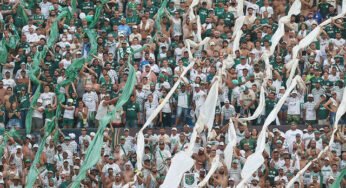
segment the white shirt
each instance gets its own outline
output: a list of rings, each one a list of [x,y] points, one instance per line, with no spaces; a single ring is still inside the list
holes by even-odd
[[[195,92],[193,97],[194,103],[195,101],[196,108],[197,108],[201,107],[204,103],[206,99],[206,93],[204,91],[200,90],[199,92]]]
[[[287,114],[292,115],[300,115],[300,100],[298,96],[294,98],[292,97],[288,97],[286,101],[286,102],[288,106]]]
[[[6,90],[9,86],[10,87],[14,88],[16,86],[16,82],[12,79],[11,78],[7,79],[5,78],[1,81],[3,81],[3,85]]]
[[[180,91],[179,90],[178,97],[178,105],[179,107],[188,108],[188,95],[186,90],[184,93]]]
[[[45,18],[48,18],[49,14],[49,7],[52,6],[52,3],[48,1],[45,3],[42,1],[39,5],[41,9],[42,15],[44,15]]]
[[[292,147],[293,142],[296,140],[296,135],[299,134],[302,136],[303,134],[304,133],[300,130],[299,129],[293,130],[289,129],[291,130],[286,131],[285,135],[286,139],[287,142],[290,147]]]
[[[87,107],[89,112],[97,111],[96,110],[96,106],[98,101],[98,97],[96,93],[92,91],[93,92],[87,92],[83,94],[83,98],[82,99],[85,104]]]
[[[38,98],[42,99],[42,102],[43,100],[42,106],[45,106],[43,107],[47,106],[48,103],[53,104],[54,102],[55,93],[51,92],[47,92],[49,93],[41,93],[40,97]]]
[[[316,112],[315,108],[316,104],[313,100],[313,102],[306,102],[303,107],[306,111],[305,118],[307,120],[316,120]]]

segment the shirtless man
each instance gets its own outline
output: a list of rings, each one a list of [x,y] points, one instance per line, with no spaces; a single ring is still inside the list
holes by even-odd
[[[113,174],[113,170],[114,169],[110,168],[108,170],[108,176],[105,175],[105,173],[102,173],[102,180],[104,183],[104,187],[107,188],[112,188],[113,182],[114,182],[116,178]]]
[[[123,176],[124,176],[124,182],[127,183],[131,182],[132,181],[134,176],[134,172],[132,168],[132,165],[129,160],[125,165],[125,168]]]
[[[112,185],[112,188],[119,188],[123,187],[124,184],[123,183],[122,178],[120,173],[117,173],[115,177],[115,180]]]
[[[194,153],[192,157],[196,160],[196,162],[204,163],[207,159],[207,157],[204,151],[204,148],[202,147],[200,147],[198,151],[198,153]]]
[[[332,97],[330,97],[328,101],[323,105],[326,109],[330,111],[330,126],[333,126],[335,120],[336,112],[340,103],[337,99],[337,94],[334,90],[333,92],[331,92]]]

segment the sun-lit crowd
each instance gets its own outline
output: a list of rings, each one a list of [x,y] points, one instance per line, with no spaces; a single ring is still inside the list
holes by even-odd
[[[87,150],[95,137],[102,118],[112,111],[117,111],[103,134],[103,143],[98,163],[88,170],[84,179],[80,183],[80,187],[91,188],[118,188],[123,187],[156,188],[163,184],[175,153],[188,149],[194,127],[211,88],[228,57],[234,55],[234,64],[226,69],[219,87],[212,130],[198,134],[193,150],[194,165],[189,171],[185,172],[179,185],[183,188],[193,188],[206,178],[215,157],[220,156],[220,164],[204,186],[209,188],[234,188],[242,179],[241,172],[247,158],[255,152],[259,133],[265,120],[284,95],[291,70],[287,66],[293,56],[292,51],[296,45],[323,21],[340,14],[342,5],[340,0],[301,0],[301,10],[299,15],[291,15],[289,23],[284,24],[284,34],[269,61],[272,68],[272,78],[266,79],[265,63],[261,56],[270,51],[272,36],[279,27],[278,20],[287,14],[294,0],[244,0],[243,12],[245,16],[238,50],[233,51],[235,22],[239,16],[238,3],[243,1],[229,0],[199,0],[192,11],[197,18],[190,17],[190,5],[197,0],[124,0],[27,0],[2,0],[0,15],[0,55],[7,47],[7,60],[2,59],[0,78],[0,165],[0,187],[23,188],[30,176],[29,171],[43,139],[47,122],[57,121],[59,128],[48,137],[37,165],[38,175],[34,187],[50,188],[57,187],[67,187],[76,180],[85,160]],[[338,131],[334,135],[334,141],[328,151],[318,160],[314,160],[329,143],[338,108],[346,104],[341,103],[346,80],[344,63],[346,56],[346,17],[341,17],[322,27],[322,31],[314,41],[298,53],[299,62],[295,73],[301,76],[306,86],[306,90],[294,89],[285,101],[266,133],[266,145],[263,154],[265,161],[244,185],[251,188],[264,187],[283,188],[308,163],[313,160],[313,164],[293,183],[292,187],[330,188],[346,167],[346,114],[340,118]],[[58,35],[56,41],[39,63],[39,71],[35,74],[42,87],[28,77],[34,65],[35,54],[43,50],[53,32],[54,23],[65,8],[74,14],[58,21]],[[68,69],[77,59],[91,56],[92,60],[85,63],[78,73],[78,77],[65,87],[58,88],[58,84],[68,79]],[[128,61],[135,67],[135,86],[126,103],[120,108],[114,108],[124,92],[126,82],[131,78]],[[150,124],[144,131],[145,143],[142,171],[137,170],[137,132],[146,122]],[[234,124],[236,139],[231,167],[227,168],[224,151],[229,142],[228,131],[230,120]],[[265,90],[265,107],[261,114],[253,120],[244,122],[240,118],[252,117],[259,105],[262,85]],[[177,81],[181,83],[154,119],[147,122]],[[97,54],[91,55],[92,41],[84,31],[96,20],[96,25],[90,29],[96,33]],[[206,38],[210,38],[209,42],[203,46],[187,48],[187,39],[197,43]],[[28,122],[27,117],[32,109],[31,134],[23,134]],[[6,45],[17,33],[20,39],[13,50]],[[191,51],[195,63],[185,76],[179,79],[192,60],[188,55]],[[58,101],[57,90],[65,95],[66,101]],[[9,135],[10,129],[18,131],[22,136]],[[340,187],[346,187],[346,178],[342,178]],[[35,91],[40,91],[38,99],[33,100]],[[73,3],[77,4],[76,12],[72,12]],[[56,117],[57,112],[60,108],[62,116]]]

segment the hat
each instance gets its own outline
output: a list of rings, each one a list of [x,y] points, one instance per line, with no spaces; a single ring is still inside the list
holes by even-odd
[[[68,163],[69,162],[66,158],[63,162],[65,163],[66,161]]]
[[[296,90],[294,90],[293,89],[292,94],[298,94]]]
[[[282,144],[282,141],[281,140],[277,140],[276,143],[278,144]]]
[[[314,133],[315,134],[320,134],[320,131],[319,130],[315,130]]]
[[[227,99],[223,102],[225,103],[229,103],[229,100]]]
[[[22,149],[22,146],[18,145],[17,144],[16,149]]]
[[[67,103],[73,103],[73,99],[71,98],[70,97],[67,101]]]
[[[95,132],[91,132],[90,135],[91,136],[95,136]]]
[[[177,131],[177,129],[178,128],[174,127],[170,130],[175,131]]]
[[[71,140],[72,139],[68,136],[67,136],[63,139],[67,140]]]
[[[313,97],[311,98],[315,97],[311,94],[308,94],[307,98],[308,97]]]
[[[276,132],[281,132],[276,128],[274,128],[273,130],[274,134]]]
[[[195,88],[199,88],[200,86],[201,85],[197,84],[196,83]]]
[[[42,99],[38,99],[37,102],[38,103],[42,103],[43,102]]]
[[[127,128],[125,128],[124,131],[129,131],[129,129]]]
[[[328,160],[329,161],[330,160],[329,157],[325,157],[324,160]]]
[[[29,133],[28,135],[27,133],[26,138],[31,139],[32,139],[32,137]]]
[[[238,164],[238,160],[236,159],[235,159],[231,161],[233,162],[231,163],[234,163]]]
[[[246,57],[244,56],[240,56],[240,59],[246,59]]]
[[[34,148],[38,148],[39,147],[38,144],[34,144],[33,147]]]
[[[304,129],[303,132],[308,132],[308,130],[306,129]]]
[[[74,133],[70,133],[67,135],[69,135],[71,139],[75,139],[76,135]]]
[[[81,168],[78,166],[74,166],[73,169],[78,170]]]
[[[215,42],[210,42],[210,46],[214,46],[215,44]]]
[[[234,85],[238,85],[239,83],[239,81],[237,80],[232,80],[232,84]]]
[[[224,142],[220,142],[219,144],[220,146],[224,146]]]

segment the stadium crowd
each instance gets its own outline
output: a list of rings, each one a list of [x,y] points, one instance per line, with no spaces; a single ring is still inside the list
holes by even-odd
[[[158,19],[158,11],[164,1],[158,0],[110,0],[102,6],[99,20],[93,29],[97,34],[97,53],[90,62],[85,63],[74,82],[58,90],[66,96],[66,102],[59,101],[55,92],[56,85],[67,79],[66,71],[75,59],[88,56],[91,49],[90,39],[83,33],[98,12],[101,0],[77,0],[77,10],[69,20],[63,18],[58,24],[59,38],[41,61],[37,77],[42,86],[37,103],[32,103],[34,93],[38,88],[29,77],[35,53],[46,44],[54,21],[65,7],[71,8],[72,0],[2,0],[0,16],[1,24],[1,41],[8,41],[12,35],[18,32],[20,39],[15,49],[9,49],[6,62],[1,64],[0,85],[0,142],[3,149],[0,164],[0,187],[16,188],[25,186],[30,169],[44,134],[46,122],[56,118],[61,129],[57,140],[53,135],[49,136],[38,164],[39,173],[34,186],[43,188],[66,187],[75,180],[84,161],[86,152],[104,115],[113,110],[124,89],[129,73],[127,62],[129,58],[136,71],[136,84],[130,98],[116,113],[105,131],[100,161],[87,172],[86,178],[82,180],[80,186],[88,188],[119,188],[128,184],[134,187],[156,188],[162,184],[175,154],[186,149],[190,140],[192,131],[215,76],[221,68],[223,60],[233,53],[233,31],[237,17],[237,0],[201,0],[194,9],[201,22],[201,36],[211,38],[207,45],[199,48],[191,48],[196,63],[158,115],[145,130],[145,146],[142,172],[137,171],[137,132],[163,100],[190,62],[188,50],[184,42],[188,39],[197,42],[199,26],[196,20],[189,20],[188,11],[192,0],[171,0],[164,9],[164,16]],[[278,27],[278,20],[287,14],[294,0],[244,0],[245,21],[241,29],[244,33],[240,40],[239,49],[235,51],[235,64],[227,69],[219,90],[213,129],[208,137],[204,132],[198,135],[192,157],[195,162],[194,167],[184,174],[180,184],[184,188],[192,188],[205,178],[216,155],[220,155],[221,164],[204,187],[217,188],[235,187],[241,180],[241,170],[248,156],[255,152],[260,128],[266,118],[286,91],[286,82],[290,72],[285,66],[292,58],[292,48],[323,21],[340,13],[342,3],[337,0],[302,0],[301,14],[291,16],[289,24],[285,24],[285,32],[271,59],[273,78],[266,83],[265,111],[253,121],[243,122],[238,119],[253,115],[259,103],[260,92],[265,75],[265,62],[260,59],[263,53],[270,49],[271,39]],[[265,162],[245,185],[252,188],[285,187],[292,177],[327,146],[331,137],[337,109],[341,104],[346,79],[344,62],[346,57],[346,18],[342,17],[325,26],[319,37],[299,53],[299,61],[297,72],[303,79],[307,87],[305,92],[294,90],[286,100],[266,135]],[[346,115],[339,120],[340,125],[331,148],[296,181],[292,187],[329,188],[346,167]],[[229,141],[227,136],[230,119],[234,122],[237,138],[231,168],[227,169],[224,159],[224,150]],[[33,109],[32,120],[32,133],[20,137],[11,135],[5,143],[6,132],[13,128],[20,132],[25,128],[29,109]],[[27,24],[19,11],[20,4],[28,18]],[[55,116],[58,104],[62,105],[61,118]],[[346,178],[342,178],[340,187],[346,187]],[[144,46],[144,50],[131,54]],[[160,27],[154,23],[158,20]]]

